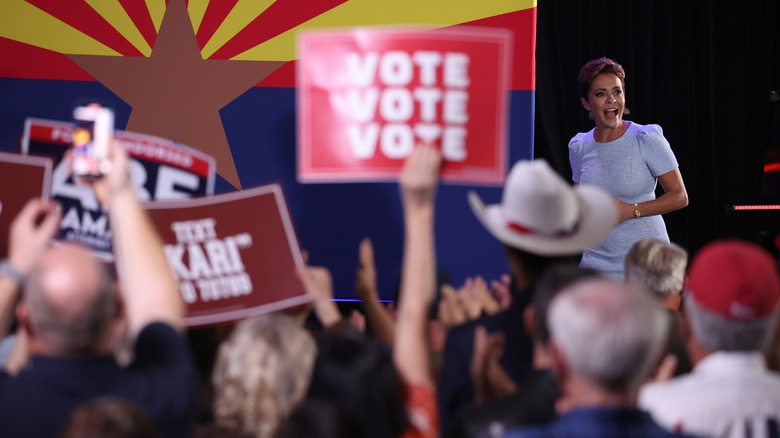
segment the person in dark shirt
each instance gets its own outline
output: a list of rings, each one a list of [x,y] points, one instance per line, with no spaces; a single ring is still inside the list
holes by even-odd
[[[198,388],[195,368],[184,336],[184,305],[158,236],[131,185],[126,150],[116,142],[110,149],[111,171],[91,183],[98,200],[109,212],[113,245],[119,276],[118,286],[112,279],[106,266],[80,246],[69,244],[48,247],[47,243],[57,230],[59,210],[40,200],[30,200],[11,226],[8,262],[26,278],[23,297],[16,308],[16,315],[28,341],[30,363],[15,376],[0,372],[0,428],[4,437],[56,436],[76,408],[94,398],[111,395],[133,401],[150,416],[162,437],[185,437],[190,435],[197,412]],[[134,342],[134,356],[128,367],[119,366],[112,353],[121,332]],[[8,320],[13,308],[11,299],[0,302],[2,321]]]
[[[520,381],[531,367],[532,343],[523,328],[523,312],[532,297],[535,284],[547,268],[556,264],[569,263],[587,247],[596,244],[608,234],[617,214],[614,204],[608,196],[599,189],[583,185],[574,188],[564,180],[543,160],[517,162],[513,167],[505,184],[502,203],[485,206],[475,192],[469,193],[469,202],[476,216],[489,232],[503,244],[512,276],[511,291],[513,298],[511,305],[503,311],[494,315],[484,315],[477,319],[455,327],[449,332],[445,347],[438,393],[441,425],[445,430],[451,415],[471,404],[474,395],[471,368],[474,333],[477,326],[483,326],[489,333],[502,332],[506,339],[501,365],[515,382]]]
[[[663,349],[669,327],[668,316],[655,300],[642,290],[612,280],[598,279],[578,282],[559,293],[550,305],[547,315],[550,332],[550,351],[555,375],[564,398],[556,404],[561,415],[550,424],[539,426],[526,426],[515,429],[506,434],[506,438],[552,437],[592,437],[607,438],[612,437],[661,438],[681,436],[667,431],[654,422],[648,413],[638,409],[636,403],[639,388],[648,377]]]
[[[509,430],[523,425],[546,424],[556,417],[555,404],[562,394],[553,374],[549,345],[549,334],[546,315],[550,302],[564,288],[578,280],[597,277],[599,272],[586,268],[580,268],[575,264],[551,266],[543,275],[537,284],[532,302],[526,308],[523,317],[526,332],[533,339],[533,359],[532,368],[513,390],[513,394],[486,402],[480,405],[466,408],[459,412],[446,431],[445,438],[500,438]],[[489,380],[484,376],[475,376],[475,380]]]

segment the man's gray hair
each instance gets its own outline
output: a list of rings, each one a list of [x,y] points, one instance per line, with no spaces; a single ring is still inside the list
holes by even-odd
[[[677,244],[669,243],[653,238],[646,238],[634,244],[626,256],[625,263],[625,279],[627,283],[638,286],[653,293],[660,298],[664,298],[677,294],[683,289],[688,258],[687,252]]]
[[[46,275],[45,268],[40,267],[32,271],[25,286],[24,298],[27,303],[32,321],[38,331],[37,336],[43,340],[49,345],[56,348],[63,354],[88,354],[94,352],[101,340],[106,336],[115,317],[117,306],[117,295],[116,286],[105,266],[95,261],[94,267],[98,280],[97,289],[93,291],[85,291],[85,302],[78,315],[68,317],[47,299],[42,279]]]
[[[683,301],[694,339],[702,346],[713,351],[761,351],[768,347],[774,333],[778,318],[777,310],[769,317],[739,321],[726,318],[708,309],[697,302],[692,294],[688,294]]]
[[[548,315],[552,338],[561,350],[570,369],[581,378],[613,392],[628,393],[637,389],[646,378],[660,355],[669,329],[668,316],[656,301],[646,293],[626,284],[604,279],[579,282],[562,291],[553,301]]]

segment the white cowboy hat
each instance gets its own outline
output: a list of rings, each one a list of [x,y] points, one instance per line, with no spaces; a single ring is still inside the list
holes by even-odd
[[[546,161],[539,159],[534,161],[521,161],[515,164],[507,177],[501,204],[486,206],[475,192],[471,191],[468,195],[470,206],[481,223],[501,242],[512,247],[542,256],[573,255],[582,252],[585,248],[596,245],[606,237],[615,223],[617,211],[611,197],[598,188],[584,185],[573,187],[550,168]]]

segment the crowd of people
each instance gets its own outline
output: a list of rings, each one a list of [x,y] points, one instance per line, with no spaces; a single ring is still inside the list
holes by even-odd
[[[689,262],[686,250],[670,242],[659,215],[688,204],[678,167],[658,128],[624,122],[623,69],[604,59],[587,64],[581,75],[582,102],[597,123],[591,135],[577,135],[570,145],[575,186],[565,181],[543,160],[516,162],[507,177],[501,204],[487,205],[473,192],[467,199],[477,219],[503,246],[509,272],[502,279],[469,278],[463,286],[448,284],[437,271],[434,220],[441,156],[435,147],[420,144],[408,158],[398,181],[405,228],[399,297],[393,309],[380,304],[371,241],[361,241],[355,291],[363,301],[361,314],[343,315],[333,300],[332,280],[327,267],[301,266],[297,272],[312,305],[242,320],[216,339],[211,360],[196,360],[193,335],[184,324],[185,308],[159,238],[131,185],[126,151],[116,142],[110,149],[110,172],[89,182],[109,215],[116,263],[110,268],[74,244],[51,244],[62,215],[56,203],[31,199],[10,225],[8,259],[0,263],[0,336],[9,347],[0,374],[0,430],[4,437],[476,437],[780,437],[780,376],[776,369],[780,341],[777,326],[780,279],[777,263],[766,249],[739,239],[717,240],[703,247]],[[626,180],[611,171],[624,160],[651,160],[640,177]],[[601,152],[599,144],[636,141],[635,153]],[[666,193],[654,200],[654,180],[660,180]],[[315,318],[321,328],[314,332],[304,321]]]

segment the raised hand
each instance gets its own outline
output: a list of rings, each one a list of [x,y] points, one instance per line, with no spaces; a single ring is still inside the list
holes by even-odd
[[[503,347],[505,340],[503,333],[497,332],[488,334],[484,326],[477,326],[474,333],[474,340],[471,370],[475,393],[474,398],[474,404],[478,405],[486,401],[510,395],[517,391],[517,385],[506,372],[500,363],[500,359],[503,354]]]
[[[466,311],[463,306],[456,290],[451,285],[445,284],[441,286],[441,298],[439,302],[438,313],[438,318],[446,331],[469,320]]]
[[[106,209],[110,207],[112,199],[120,195],[127,193],[132,193],[133,189],[130,178],[129,169],[129,160],[128,155],[122,143],[115,139],[109,146],[108,157],[108,161],[109,165],[106,172],[102,177],[88,180],[91,185],[96,196],[101,205]]]
[[[493,315],[507,308],[511,302],[511,298],[506,279],[491,282],[493,289],[488,290],[486,282],[479,276],[475,278],[468,277],[465,281],[463,286],[457,290],[448,285],[443,285],[441,289],[442,293],[439,305],[439,320],[447,330],[462,323],[479,318],[482,314]]]
[[[430,146],[418,146],[407,160],[400,177],[400,184],[402,201],[406,212],[423,207],[432,206],[438,184],[441,162],[441,156],[438,150]]]
[[[370,239],[366,237],[361,242],[359,246],[359,260],[358,267],[356,271],[356,296],[363,301],[362,306],[365,313],[365,318],[371,328],[374,337],[384,342],[389,345],[393,345],[395,334],[395,323],[393,317],[390,313],[379,301],[379,294],[377,286],[377,275],[375,263],[373,246]]]
[[[504,310],[508,308],[512,304],[511,283],[511,277],[507,274],[502,274],[499,280],[495,280],[491,281],[491,287],[490,291],[492,296],[498,303],[501,309]]]
[[[328,269],[323,267],[301,266],[296,271],[302,283],[307,294],[311,297],[314,307],[315,313],[324,327],[329,327],[341,320],[341,316],[336,305],[333,301],[333,288],[331,275]]]
[[[23,208],[17,215],[10,226],[8,256],[9,263],[26,276],[43,255],[50,241],[58,231],[62,214],[60,205],[55,202],[35,198],[28,201]]]
[[[35,198],[28,201],[10,224],[9,235],[8,262],[11,268],[17,270],[24,278],[28,275],[46,252],[50,241],[59,229],[59,225],[62,215],[60,206],[55,202]],[[4,275],[0,277],[0,338],[7,336],[12,320],[13,309],[21,293],[21,285],[16,278]]]
[[[373,246],[370,239],[366,237],[361,242],[359,246],[359,262],[356,274],[356,283],[355,288],[357,297],[365,301],[378,300],[377,279]]]

